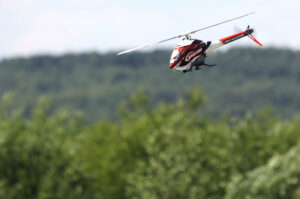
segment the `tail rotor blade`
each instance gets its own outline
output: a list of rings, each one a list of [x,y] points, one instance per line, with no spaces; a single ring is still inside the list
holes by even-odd
[[[258,33],[256,27],[252,27],[252,28],[254,31],[252,34],[255,38],[258,37]]]
[[[233,29],[234,33],[238,33],[243,31],[239,26],[235,25],[234,25]]]

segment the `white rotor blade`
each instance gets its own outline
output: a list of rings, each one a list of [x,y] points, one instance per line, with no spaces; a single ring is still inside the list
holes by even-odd
[[[145,47],[149,47],[150,46],[159,44],[173,39],[183,37],[188,35],[193,34],[199,31],[200,31],[216,26],[232,21],[240,18],[245,17],[249,15],[254,14],[254,12],[252,12],[241,16],[230,19],[216,24],[196,30],[186,33],[178,35],[174,37],[169,38],[161,41],[137,47],[127,50],[121,52],[116,55],[120,55],[134,51]]]
[[[234,20],[248,16],[252,14],[254,14],[254,12],[252,12],[241,16],[230,19],[216,24],[212,25],[196,30],[192,31],[188,33],[185,34],[193,34],[199,31],[200,31],[216,26],[229,22]]]
[[[141,46],[137,47],[127,50],[121,52],[116,55],[120,55],[134,51],[142,48],[147,47],[154,45],[157,45],[163,42],[164,42],[177,38],[182,37],[180,36],[177,36],[170,38],[157,42],[149,44],[148,44]]]
[[[254,31],[252,34],[255,38],[258,37],[259,34],[258,33],[256,27],[251,27]]]
[[[153,44],[149,44],[137,47],[123,51],[117,54],[118,55],[120,55],[128,53],[139,49],[153,45],[157,44],[155,43]]]

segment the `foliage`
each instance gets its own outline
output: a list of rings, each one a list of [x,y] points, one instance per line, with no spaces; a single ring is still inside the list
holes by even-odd
[[[125,98],[129,98],[131,93],[142,87],[147,94],[151,96],[151,106],[155,106],[162,101],[173,103],[185,96],[186,90],[201,87],[207,95],[207,102],[201,110],[213,117],[217,116],[228,115],[244,116],[247,111],[254,111],[269,105],[274,106],[281,116],[290,117],[299,112],[300,106],[300,55],[299,51],[294,51],[287,49],[265,48],[231,48],[231,49],[211,55],[207,58],[207,63],[217,63],[217,67],[209,68],[204,67],[202,70],[184,74],[170,71],[168,63],[172,50],[161,50],[150,52],[135,53],[117,57],[113,52],[102,54],[95,53],[69,54],[58,56],[43,55],[26,58],[14,58],[0,61],[0,94],[12,91],[16,94],[15,100],[16,104],[25,106],[25,115],[29,115],[29,111],[33,108],[35,99],[42,95],[52,95],[53,99],[52,110],[65,106],[68,108],[83,111],[88,122],[96,121],[100,117],[107,117],[111,119],[119,119],[115,114],[119,104]]]
[[[240,199],[245,198],[252,199],[270,199],[277,198],[296,199],[300,197],[300,166],[300,147],[296,146],[287,153],[283,155],[278,155],[269,160],[267,164],[252,171],[247,173],[247,175],[243,176],[236,176],[233,180],[228,186],[228,192],[226,198],[230,199],[233,198]]]
[[[47,98],[42,98],[28,117],[24,116],[23,111],[11,107],[12,94],[5,95],[0,106],[0,198],[28,198],[32,199],[65,198],[120,199],[133,198],[211,198],[295,198],[299,197],[300,178],[299,171],[300,118],[296,117],[286,120],[277,115],[269,108],[253,113],[249,113],[243,118],[230,116],[212,120],[203,113],[205,96],[199,89],[189,91],[183,98],[173,103],[162,103],[150,107],[151,103],[144,90],[140,89],[120,106],[120,120],[113,122],[103,119],[90,124],[84,124],[80,114],[62,109],[54,112],[49,110],[51,104]]]
[[[2,116],[0,122],[0,198],[77,198],[90,197],[99,193],[85,189],[92,183],[83,171],[79,162],[76,162],[76,154],[80,143],[76,138],[82,128],[81,116],[62,110],[51,116],[47,115],[49,104],[46,99],[42,99],[36,107],[32,116],[28,121],[23,119],[22,111],[14,111],[11,113],[7,112],[6,102],[4,100],[1,112]]]

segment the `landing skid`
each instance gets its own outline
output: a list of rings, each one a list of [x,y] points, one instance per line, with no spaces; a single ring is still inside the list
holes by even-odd
[[[183,73],[190,72],[192,72],[192,67],[191,67],[187,70],[183,70]]]
[[[217,64],[203,64],[204,66],[211,67],[217,66]]]
[[[204,63],[200,65],[195,65],[195,70],[201,70],[202,69],[201,66],[213,67],[218,65],[216,64],[208,64]],[[192,67],[189,67],[191,68],[187,70],[183,70],[183,73],[190,72],[192,72]]]

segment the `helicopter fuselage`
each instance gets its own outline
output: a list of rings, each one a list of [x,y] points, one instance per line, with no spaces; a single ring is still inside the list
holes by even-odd
[[[179,42],[177,46],[174,49],[172,53],[169,66],[171,70],[177,71],[181,71],[186,72],[191,71],[194,66],[197,71],[200,67],[202,65],[213,66],[205,64],[205,60],[206,54],[229,43],[242,38],[248,36],[253,40],[261,45],[251,34],[255,31],[254,30],[247,28],[247,30],[243,31],[221,39],[213,41],[209,41],[205,42],[201,40],[193,39],[189,38],[185,38]]]
[[[211,42],[204,42],[200,40],[194,39],[184,39],[175,47],[172,53],[170,61],[170,69],[177,71],[187,71],[191,69],[196,63],[201,64],[200,60],[203,60],[203,64],[205,59],[207,49],[211,46]]]

